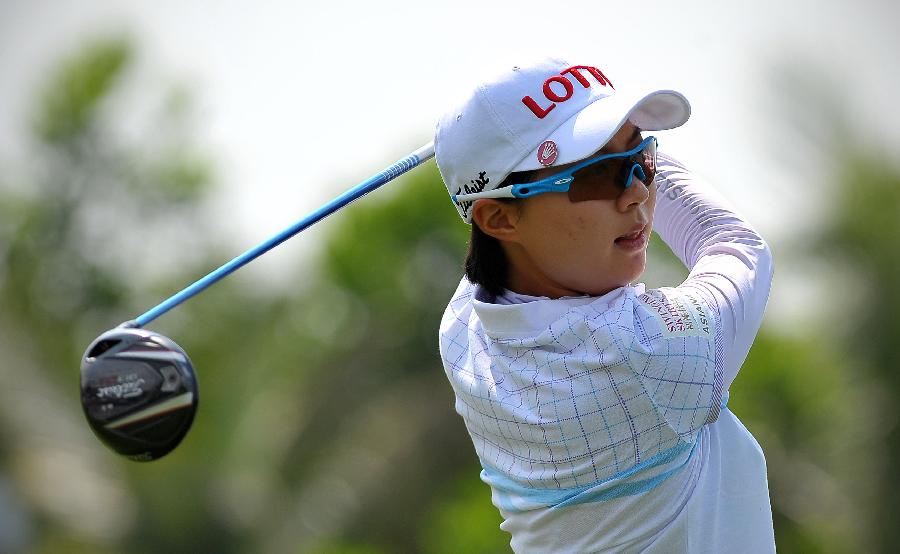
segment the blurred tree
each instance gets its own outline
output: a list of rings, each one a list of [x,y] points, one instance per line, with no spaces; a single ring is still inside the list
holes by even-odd
[[[297,354],[304,359],[304,378],[296,394],[306,413],[304,426],[285,438],[292,445],[284,454],[282,472],[293,485],[294,508],[286,512],[275,509],[269,519],[274,529],[260,534],[268,538],[264,550],[278,551],[290,544],[303,550],[335,537],[347,537],[393,551],[419,551],[419,532],[434,502],[441,502],[448,485],[464,477],[483,487],[489,501],[489,488],[478,479],[479,466],[462,422],[453,409],[453,397],[437,354],[437,328],[446,303],[459,281],[467,231],[450,207],[433,164],[400,179],[375,197],[343,210],[318,258],[308,265],[317,269],[309,278],[311,286],[286,308],[301,317],[297,333],[300,344],[313,346]],[[487,520],[487,532],[504,537],[494,521]]]
[[[5,382],[17,384],[4,390],[0,426],[13,437],[0,470],[11,475],[41,524],[35,551],[100,551],[124,539],[150,504],[151,495],[135,494],[141,482],[135,467],[113,459],[89,434],[77,401],[78,361],[90,337],[134,313],[133,298],[157,281],[192,270],[189,263],[159,271],[174,257],[156,252],[151,260],[146,253],[148,230],[161,235],[167,230],[201,238],[193,212],[211,180],[207,161],[191,145],[186,121],[189,99],[184,89],[175,87],[163,95],[138,141],[126,139],[110,104],[127,80],[134,53],[130,42],[124,37],[95,40],[70,54],[50,75],[36,100],[32,181],[0,187],[0,343]],[[126,484],[131,477],[136,489]]]
[[[38,344],[58,344],[44,353],[51,368],[70,376],[70,360],[80,357],[80,342],[71,340],[85,322],[91,328],[96,320],[120,313],[132,291],[129,278],[145,279],[163,274],[158,268],[145,277],[138,272],[148,266],[166,263],[165,255],[149,261],[144,253],[134,253],[138,244],[146,243],[146,230],[197,228],[191,215],[210,180],[207,165],[189,146],[183,124],[184,112],[179,106],[185,91],[172,89],[152,122],[160,136],[145,136],[133,147],[117,134],[113,115],[103,110],[126,75],[133,51],[125,38],[95,41],[63,63],[39,95],[34,127],[40,163],[34,185],[23,192],[4,191],[2,244],[0,306],[5,314],[15,314],[15,325],[28,328]]]
[[[870,420],[865,437],[869,440],[855,444],[854,455],[872,460],[858,465],[871,472],[873,480],[863,479],[855,488],[871,517],[870,525],[875,551],[892,552],[900,542],[900,532],[895,519],[900,511],[900,472],[895,470],[900,464],[900,419],[895,401],[900,395],[900,353],[893,347],[900,336],[900,323],[895,316],[900,310],[900,250],[896,246],[900,241],[900,168],[896,155],[859,148],[844,152],[846,163],[837,178],[839,185],[834,204],[836,208],[811,249],[811,253],[835,266],[844,268],[831,290],[852,289],[853,301],[834,314],[837,318],[823,330],[838,338],[847,353],[848,367],[854,378],[868,384],[866,396],[851,404],[857,411],[872,405],[878,414]],[[858,474],[849,478],[860,479]]]
[[[831,372],[819,373],[828,358],[839,368],[829,402],[820,404],[820,425],[806,427],[796,439],[814,445],[807,435],[817,432],[816,444],[831,443],[827,451],[820,450],[801,474],[807,476],[823,468],[832,494],[827,511],[831,514],[807,525],[806,531],[821,532],[819,552],[893,552],[900,541],[900,529],[893,523],[900,508],[900,475],[895,469],[900,462],[900,421],[894,400],[900,393],[900,357],[892,345],[900,336],[900,326],[893,316],[900,308],[900,294],[896,286],[900,272],[900,252],[895,245],[900,239],[900,160],[894,147],[863,126],[841,95],[838,77],[824,68],[784,60],[774,65],[776,104],[785,123],[783,141],[792,145],[786,164],[795,165],[800,158],[807,179],[798,198],[803,202],[825,199],[820,226],[798,235],[784,246],[812,267],[822,295],[816,322],[805,332],[810,342],[824,353],[823,361],[802,385],[822,392],[822,380]],[[806,505],[822,507],[824,498],[808,499]],[[787,487],[797,488],[809,479],[797,479]],[[806,495],[823,490],[821,486],[806,491]],[[797,407],[799,413],[811,411]]]
[[[731,390],[728,407],[739,416],[761,445],[766,456],[776,541],[779,550],[790,552],[857,552],[867,541],[864,516],[867,506],[853,495],[854,454],[851,445],[865,434],[864,423],[873,416],[864,409],[866,391],[847,370],[845,353],[813,336],[792,337],[777,334],[763,326]]]
[[[444,501],[436,502],[420,531],[421,551],[430,554],[453,554],[463,552],[470,554],[493,554],[510,551],[508,534],[497,531],[503,519],[491,502],[491,489],[479,480],[472,479],[472,475],[465,475],[446,483],[445,490],[437,493]]]

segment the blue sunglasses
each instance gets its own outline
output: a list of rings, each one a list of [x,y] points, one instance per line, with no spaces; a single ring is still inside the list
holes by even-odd
[[[625,152],[600,155],[583,161],[558,173],[535,182],[515,184],[487,191],[452,196],[453,201],[465,202],[481,198],[525,198],[547,192],[567,192],[572,202],[616,199],[631,183],[632,178],[636,177],[648,187],[652,185],[656,173],[657,161],[657,139],[652,136],[645,138],[637,147]]]

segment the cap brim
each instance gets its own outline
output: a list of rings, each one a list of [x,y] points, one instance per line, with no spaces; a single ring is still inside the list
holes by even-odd
[[[546,139],[556,143],[559,154],[553,165],[561,165],[584,159],[603,147],[628,120],[643,131],[667,130],[681,126],[690,118],[690,104],[682,94],[672,90],[658,90],[650,93],[617,93],[610,97],[598,99],[565,121]],[[545,167],[538,160],[538,146],[510,171],[514,172],[541,169]]]

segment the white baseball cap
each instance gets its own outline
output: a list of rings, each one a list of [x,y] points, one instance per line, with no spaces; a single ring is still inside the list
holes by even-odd
[[[684,124],[690,116],[690,104],[681,93],[671,90],[630,90],[612,82],[598,66],[578,65],[556,58],[544,58],[517,65],[510,65],[479,82],[461,103],[444,114],[437,123],[434,143],[436,163],[451,196],[496,189],[511,172],[527,171],[566,164],[586,158],[604,146],[628,119],[641,130],[649,131],[671,129]],[[460,217],[471,225],[471,201],[455,201]]]

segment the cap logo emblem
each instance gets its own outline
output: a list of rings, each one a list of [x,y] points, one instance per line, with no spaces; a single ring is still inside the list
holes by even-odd
[[[470,183],[457,188],[455,195],[477,193],[482,192],[490,181],[490,177],[486,176],[487,172],[485,171],[479,171],[477,179],[470,179]],[[473,201],[455,201],[456,204],[462,212],[463,217],[468,217],[469,210],[473,204]]]
[[[558,148],[555,142],[551,140],[547,140],[540,145],[537,152],[537,158],[540,164],[544,166],[549,166],[553,164],[558,157]]]
[[[574,92],[574,86],[566,75],[572,76],[585,90],[593,85],[581,71],[585,71],[590,75],[602,86],[614,87],[611,82],[597,67],[579,65],[564,69],[557,75],[550,76],[544,83],[542,90],[544,98],[551,103],[546,107],[542,107],[530,96],[523,97],[522,101],[538,119],[542,119],[560,103],[564,102],[571,98]],[[558,85],[555,90],[550,86],[554,84]],[[562,87],[562,95],[558,92]]]

